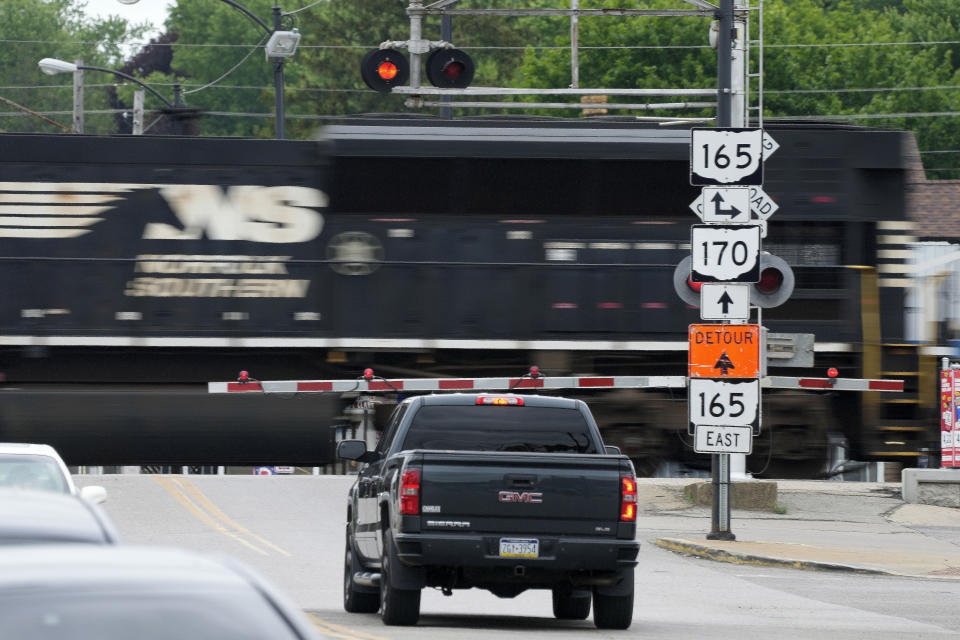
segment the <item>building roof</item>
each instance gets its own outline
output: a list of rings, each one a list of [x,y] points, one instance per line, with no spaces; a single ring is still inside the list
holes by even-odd
[[[928,180],[922,168],[922,163],[915,139],[911,136],[911,148],[906,151],[911,168],[908,172],[906,197],[908,216],[914,224],[914,235],[918,241],[948,241],[955,242],[960,240],[960,180]]]

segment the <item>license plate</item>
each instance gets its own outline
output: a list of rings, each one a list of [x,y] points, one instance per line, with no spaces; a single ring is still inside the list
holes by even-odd
[[[539,541],[536,539],[500,539],[499,553],[500,557],[512,557],[537,558],[539,553]]]

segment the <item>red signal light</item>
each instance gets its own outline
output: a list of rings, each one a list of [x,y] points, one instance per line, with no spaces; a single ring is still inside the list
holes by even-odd
[[[249,373],[244,370],[239,372],[237,380],[241,383],[245,383],[249,381]]]
[[[530,377],[531,377],[535,378],[540,376],[540,371],[538,366],[534,365],[530,367],[529,372]]]
[[[391,49],[375,49],[367,53],[361,62],[361,75],[367,86],[376,91],[383,93],[389,93],[393,87],[403,85],[409,79],[409,62],[401,52]]]
[[[449,81],[455,82],[465,70],[465,67],[462,62],[454,61],[442,68],[442,73]]]
[[[688,275],[686,282],[688,287],[692,290],[699,293],[701,291],[702,283],[695,282],[692,280],[692,276]]]
[[[374,376],[374,372],[373,372],[372,368],[366,368],[363,373],[363,377],[367,380],[371,380]]]
[[[834,368],[829,368],[827,372],[828,377],[832,378],[836,378],[839,374],[838,369]]]
[[[429,55],[425,63],[427,79],[435,86],[442,88],[465,88],[469,86],[473,79],[475,71],[475,65],[469,55],[459,49],[437,49]]]
[[[383,61],[377,68],[377,75],[384,80],[391,80],[397,75],[398,71],[397,66],[393,63],[389,61]]]
[[[769,267],[762,270],[759,281],[755,285],[757,290],[765,294],[775,293],[782,285],[784,280],[784,275],[780,270],[773,267]]]

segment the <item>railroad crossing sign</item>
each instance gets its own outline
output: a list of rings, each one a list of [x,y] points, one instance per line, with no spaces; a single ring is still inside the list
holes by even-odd
[[[761,240],[761,231],[759,225],[712,225],[691,225],[691,245],[692,255],[691,278],[692,282],[738,282],[749,283],[758,282],[760,278],[759,259]]]
[[[761,336],[760,325],[752,324],[728,325],[704,324],[689,325],[688,374],[689,378],[758,378],[760,374]]]
[[[706,283],[701,286],[700,297],[700,318],[706,320],[748,320],[750,315],[750,294],[749,285],[744,284]]]
[[[723,129],[711,128],[693,128],[691,132],[691,155],[690,160],[692,185],[763,185],[764,133],[763,129],[727,128]]]
[[[760,383],[758,379],[735,379],[729,380],[712,378],[691,378],[689,382],[689,433],[693,434],[696,427],[707,425],[716,426],[750,427],[754,433],[759,433],[760,423]]]

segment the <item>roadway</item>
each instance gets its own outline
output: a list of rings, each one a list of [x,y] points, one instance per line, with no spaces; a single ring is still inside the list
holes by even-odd
[[[183,476],[113,475],[78,477],[78,484],[102,484],[110,492],[105,507],[127,543],[174,545],[235,556],[254,567],[282,589],[308,614],[324,637],[357,640],[447,639],[452,631],[462,640],[487,639],[494,633],[505,640],[540,637],[607,638],[629,634],[646,638],[710,638],[735,640],[805,638],[829,634],[831,640],[868,637],[882,639],[955,637],[958,624],[951,611],[960,594],[960,582],[730,565],[680,555],[654,546],[653,539],[709,531],[709,519],[660,487],[649,486],[650,498],[659,504],[641,511],[639,537],[642,543],[639,561],[634,624],[628,632],[597,631],[590,620],[573,622],[553,620],[549,592],[533,591],[507,601],[478,590],[455,592],[451,598],[431,589],[423,592],[421,623],[415,628],[384,627],[376,615],[351,615],[342,611],[341,592],[345,496],[353,478],[329,476]]]

